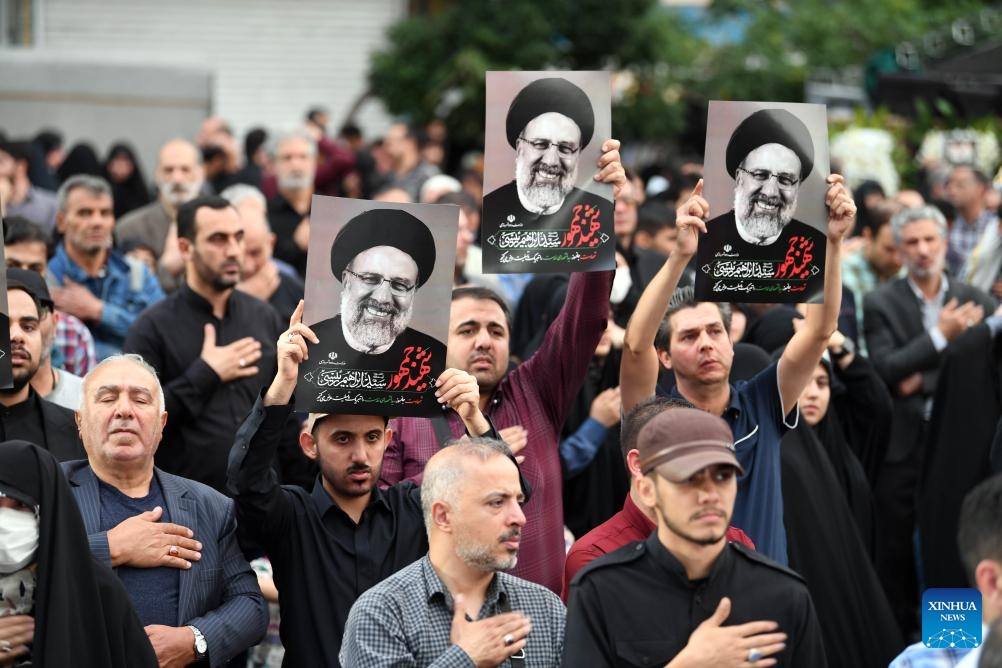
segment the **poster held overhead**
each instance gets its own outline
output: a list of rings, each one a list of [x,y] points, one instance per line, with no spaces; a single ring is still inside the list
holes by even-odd
[[[612,186],[593,180],[603,141],[611,137],[611,96],[608,72],[487,72],[486,146],[482,227],[484,273],[534,273],[612,270],[615,266],[614,204]]]
[[[708,114],[704,177],[706,181],[704,194],[715,217],[707,221],[707,233],[699,242],[696,267],[695,297],[703,301],[778,303],[821,301],[823,294],[827,220],[825,198],[829,168],[826,108],[822,105],[711,101]]]
[[[301,364],[296,394],[296,410],[314,413],[373,414],[391,416],[431,416],[442,412],[434,394],[436,378],[444,371],[459,209],[452,205],[395,204],[315,195],[312,200],[310,241],[307,265],[304,321],[318,337],[319,344],[308,343],[309,358]]]

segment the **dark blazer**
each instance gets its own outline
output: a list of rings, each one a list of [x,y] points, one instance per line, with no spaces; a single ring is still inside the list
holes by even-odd
[[[188,527],[202,544],[201,559],[189,569],[180,571],[177,626],[193,625],[201,631],[207,641],[210,665],[223,665],[231,658],[260,641],[267,629],[268,611],[254,575],[239,549],[236,538],[236,525],[232,500],[202,484],[155,469],[172,522]],[[84,460],[64,463],[63,468],[81,512],[93,554],[106,565],[112,565],[106,532],[100,532],[100,501],[98,481],[88,462]]]
[[[925,404],[934,392],[938,378],[941,356],[923,325],[920,305],[906,278],[899,278],[874,290],[864,297],[864,327],[869,357],[876,370],[895,396],[895,407],[891,441],[887,456],[888,461],[903,461],[919,446],[918,442]],[[997,306],[992,298],[978,289],[950,278],[944,304],[955,297],[960,304],[973,300],[983,307],[987,315]],[[922,390],[908,397],[898,397],[895,391],[897,383],[915,372],[922,373]]]
[[[46,400],[38,396],[43,426],[46,437],[46,443],[37,444],[47,450],[61,462],[86,457],[86,453],[81,442],[73,411]]]

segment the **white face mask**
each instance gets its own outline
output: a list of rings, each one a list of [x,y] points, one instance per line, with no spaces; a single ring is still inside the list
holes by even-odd
[[[34,561],[39,542],[39,526],[38,521],[34,513],[7,507],[0,507],[0,573],[10,573],[20,570]]]
[[[630,268],[626,266],[616,268],[610,296],[610,300],[612,304],[620,304],[626,297],[632,286],[632,278],[630,272]]]

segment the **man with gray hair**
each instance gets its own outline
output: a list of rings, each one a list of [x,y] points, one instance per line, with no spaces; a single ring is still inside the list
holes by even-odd
[[[450,443],[427,462],[421,487],[422,504],[430,551],[425,557],[383,581],[359,597],[348,617],[340,657],[342,665],[363,668],[391,665],[426,666],[435,665],[518,666],[532,667],[559,666],[564,637],[565,611],[558,597],[547,589],[503,572],[515,566],[525,517],[521,507],[526,500],[526,488],[513,454],[502,441],[481,438]]]
[[[51,291],[56,308],[75,316],[87,324],[93,336],[98,360],[120,351],[128,329],[141,311],[163,298],[164,294],[157,280],[143,263],[124,256],[112,249],[112,232],[115,226],[111,186],[104,179],[86,175],[78,175],[67,180],[58,191],[57,229],[64,236],[48,266],[49,281],[56,286]]]
[[[268,201],[267,217],[277,237],[275,256],[293,266],[301,276],[305,276],[307,251],[309,238],[309,215],[317,167],[317,142],[305,129],[281,136],[276,142],[274,152],[274,170],[277,181],[278,193]]]
[[[157,274],[162,286],[169,292],[176,288],[184,269],[184,261],[178,248],[176,218],[178,207],[199,195],[204,183],[204,173],[201,152],[193,143],[182,139],[173,139],[164,144],[159,151],[157,165],[154,176],[158,191],[157,200],[124,216],[116,227],[115,234],[118,244],[134,239],[153,250],[158,266]]]
[[[891,439],[875,491],[879,533],[883,540],[878,548],[877,569],[905,635],[915,629],[918,600],[918,583],[913,553],[916,484],[942,355],[950,342],[996,308],[993,299],[978,289],[951,278],[944,271],[947,247],[947,224],[941,212],[932,205],[900,210],[891,220],[892,233],[907,274],[864,296],[864,331],[871,362],[895,397]]]
[[[76,419],[88,459],[68,463],[63,467],[82,515],[94,557],[115,569],[126,589],[162,666],[201,662],[218,667],[261,639],[268,624],[267,608],[253,574],[237,543],[233,501],[197,482],[166,473],[153,465],[167,418],[164,394],[153,368],[137,355],[114,355],[99,364],[85,376],[84,399]]]

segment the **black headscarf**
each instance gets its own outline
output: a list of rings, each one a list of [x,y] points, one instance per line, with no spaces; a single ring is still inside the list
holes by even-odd
[[[57,177],[60,186],[73,176],[80,175],[86,175],[98,177],[103,177],[103,168],[96,152],[92,145],[84,141],[73,146],[67,154],[64,160],[56,170]]]
[[[127,143],[116,143],[110,148],[103,167],[104,178],[111,184],[113,192],[114,212],[116,220],[122,218],[125,214],[149,204],[153,199],[144,178],[140,164],[133,149]],[[108,168],[111,161],[117,157],[123,157],[129,160],[133,166],[133,170],[130,176],[123,181],[117,181],[112,178]]]
[[[88,539],[79,510],[57,461],[50,453],[24,441],[0,442],[0,489],[4,494],[39,507],[39,545],[36,557],[37,571],[34,618],[35,628],[31,657],[33,666],[71,666],[82,668],[157,666],[156,657],[125,590],[113,572],[91,556]]]

